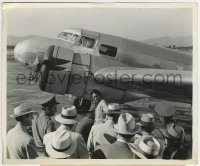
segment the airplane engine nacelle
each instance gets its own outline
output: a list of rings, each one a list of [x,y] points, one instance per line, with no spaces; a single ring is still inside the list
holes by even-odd
[[[47,50],[44,57],[44,61],[41,68],[41,75],[40,79],[39,84],[40,89],[43,91],[59,94],[66,94],[69,79],[70,73],[70,69],[69,71],[70,66],[68,64],[69,60],[71,60],[73,56],[73,51],[69,50],[68,49],[65,53],[67,57],[72,57],[68,60],[62,59],[57,58],[58,55],[62,54],[62,50],[61,52],[58,52],[59,48],[58,50],[59,47],[54,46],[50,46]]]

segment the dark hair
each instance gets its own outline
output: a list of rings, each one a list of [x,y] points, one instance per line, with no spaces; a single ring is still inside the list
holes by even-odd
[[[23,118],[27,118],[29,115],[30,114],[26,114],[22,116],[20,116],[15,118],[16,121],[21,122],[25,119]]]
[[[141,126],[141,129],[149,133],[151,133],[154,129],[156,127],[152,126],[148,127],[149,126]]]
[[[90,92],[90,96],[92,96],[93,93],[94,95],[94,93],[101,97],[102,99],[102,94],[99,90],[95,89],[94,89]]]
[[[119,135],[126,139],[131,139],[135,134],[130,135],[128,134],[120,134],[119,132]]]
[[[169,116],[167,117],[163,116],[164,121],[165,125],[170,123],[173,122],[173,118],[172,120],[173,116]]]
[[[112,117],[113,122],[116,123],[117,123],[118,119],[120,114],[106,114],[111,117]]]

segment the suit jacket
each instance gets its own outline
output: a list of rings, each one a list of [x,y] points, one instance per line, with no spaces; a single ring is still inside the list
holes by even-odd
[[[47,135],[47,130],[48,128],[52,129],[51,132],[55,131],[56,130],[55,127],[53,120],[49,117],[45,115],[44,111],[43,111],[38,115],[40,116],[35,117],[32,122],[32,127],[33,137],[35,141],[36,146],[38,151],[42,151],[44,149],[43,138],[46,133]]]
[[[117,139],[116,137],[117,135],[115,131],[113,129],[113,122],[112,120],[108,120],[104,123],[98,124],[92,126],[88,139],[87,146],[89,152],[92,152],[98,144],[99,145],[106,144],[110,144],[114,143]]]
[[[186,145],[182,144],[184,145],[181,145],[178,149],[173,152],[170,152],[169,148],[167,146],[164,150],[163,155],[163,159],[177,159],[182,160],[187,159],[191,159],[192,155],[191,157],[192,152],[191,154],[189,150],[187,143]]]
[[[27,132],[25,127],[20,124],[17,124],[15,127],[10,130],[9,131],[7,137],[7,145],[9,154],[11,159],[33,159],[37,157],[38,157],[36,150],[34,141],[32,136],[30,136]]]
[[[94,159],[135,159],[135,154],[132,152],[127,143],[119,141],[114,142],[116,143],[110,144],[106,144],[97,146],[94,152],[93,153],[91,158]]]

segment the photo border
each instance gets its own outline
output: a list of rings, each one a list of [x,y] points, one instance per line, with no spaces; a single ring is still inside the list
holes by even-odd
[[[148,160],[148,165],[178,165],[193,164],[197,163],[198,158],[197,139],[197,129],[198,124],[197,117],[197,106],[198,102],[197,101],[198,97],[197,92],[197,73],[198,75],[197,68],[198,64],[197,57],[198,39],[197,34],[198,29],[197,20],[197,3],[191,2],[193,3],[177,3],[179,2],[173,3],[75,3],[77,4],[71,3],[59,3],[7,3],[7,2],[2,5],[3,11],[3,19],[2,52],[2,89],[1,88],[2,94],[2,127],[3,163],[6,164],[30,164],[53,165],[147,165],[146,163]],[[124,159],[117,160],[109,159],[104,160],[100,159],[95,160],[87,159],[86,160],[80,159],[71,159],[66,162],[66,160],[52,159],[36,159],[32,160],[12,159],[6,159],[6,147],[7,143],[6,141],[7,115],[5,110],[7,110],[7,70],[3,70],[3,69],[7,69],[7,48],[6,50],[7,42],[7,30],[6,32],[7,26],[7,19],[6,21],[7,16],[6,9],[11,8],[31,8],[35,7],[39,8],[48,7],[53,8],[58,6],[62,7],[74,7],[74,5],[79,8],[92,8],[96,7],[101,8],[122,8],[126,7],[131,8],[129,7],[136,8],[174,8],[191,8],[193,11],[193,102],[192,107],[193,111],[192,116],[193,121],[192,126],[193,131],[192,132],[193,145],[192,146],[192,160],[182,160],[184,161],[176,160],[168,160],[158,159],[146,160],[142,159],[138,160],[122,160]]]

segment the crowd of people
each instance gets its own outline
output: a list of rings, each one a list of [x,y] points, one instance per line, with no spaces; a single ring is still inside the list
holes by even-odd
[[[118,103],[108,103],[103,99],[102,94],[98,90],[94,89],[90,94],[92,98],[91,107],[86,117],[79,121],[77,121],[77,111],[75,105],[66,105],[62,108],[61,113],[56,115],[55,120],[61,125],[56,129],[53,118],[57,110],[57,105],[60,103],[56,101],[55,95],[50,95],[40,100],[39,104],[43,107],[39,114],[37,110],[36,112],[29,103],[23,103],[14,109],[14,114],[10,116],[18,122],[15,127],[8,131],[7,138],[7,147],[11,159],[41,159],[45,158],[64,159],[191,159],[191,154],[188,148],[188,143],[185,138],[185,132],[183,127],[173,120],[173,116],[175,112],[175,108],[168,104],[163,102],[156,105],[155,111],[163,120],[165,124],[163,128],[156,128],[154,115],[150,113],[144,113],[141,117],[140,122],[136,123],[135,117],[131,114],[122,109],[121,105]],[[27,128],[31,125],[31,133]]]

